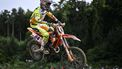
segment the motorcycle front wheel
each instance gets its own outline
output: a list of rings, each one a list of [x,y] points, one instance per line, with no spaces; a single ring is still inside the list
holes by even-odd
[[[86,67],[87,65],[87,61],[86,56],[82,49],[81,49],[77,47],[71,47],[69,48],[70,54],[71,52],[74,58],[75,58],[74,61],[70,62],[71,61],[67,61],[67,57],[68,58],[66,54],[66,52],[62,54],[61,60],[62,64],[63,62],[64,68],[73,69],[82,69]]]

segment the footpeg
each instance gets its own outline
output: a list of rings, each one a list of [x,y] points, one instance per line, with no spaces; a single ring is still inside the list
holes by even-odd
[[[45,49],[41,46],[42,47],[36,50],[33,51],[35,52],[39,52],[40,50],[40,52],[44,50]]]
[[[49,51],[48,50],[44,50],[43,53],[45,54],[49,54]]]
[[[54,48],[55,53],[59,53],[60,49],[59,46],[58,48]]]
[[[41,49],[36,49],[38,50],[34,50],[34,52],[44,51]]]

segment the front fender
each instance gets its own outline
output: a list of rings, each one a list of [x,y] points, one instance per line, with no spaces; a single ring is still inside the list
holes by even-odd
[[[82,41],[80,39],[73,35],[67,34],[63,34],[62,37],[65,38],[71,38],[78,41]]]

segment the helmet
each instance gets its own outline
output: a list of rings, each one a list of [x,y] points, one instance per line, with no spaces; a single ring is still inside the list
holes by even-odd
[[[47,9],[45,10],[49,9],[52,2],[52,0],[40,0],[40,7],[41,5],[42,9]]]

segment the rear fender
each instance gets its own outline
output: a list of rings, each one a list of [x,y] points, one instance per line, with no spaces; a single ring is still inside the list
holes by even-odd
[[[32,28],[28,27],[27,29],[32,33],[31,36],[36,34],[36,33]]]
[[[72,38],[73,40],[82,41],[80,39],[73,35],[67,34],[63,34],[62,37],[67,38]]]

